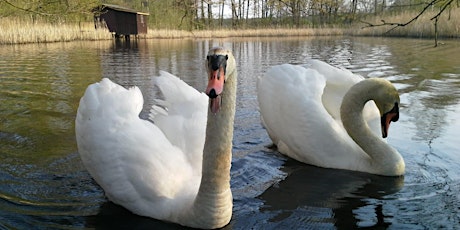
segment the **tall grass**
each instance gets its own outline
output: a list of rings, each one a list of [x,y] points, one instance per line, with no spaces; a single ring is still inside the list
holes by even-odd
[[[213,38],[236,37],[274,37],[297,36],[328,36],[343,35],[344,30],[339,28],[307,28],[297,29],[275,28],[270,29],[241,29],[235,30],[229,29],[207,30],[188,31],[180,30],[157,30],[149,29],[148,34],[143,36],[147,38]]]
[[[111,39],[112,35],[106,30],[95,30],[94,23],[86,22],[67,24],[53,24],[42,22],[32,22],[20,19],[10,19],[4,18],[0,20],[0,44],[12,44],[35,43],[58,42],[62,42],[78,40],[96,40]]]
[[[96,31],[92,22],[85,22],[70,24],[62,24],[56,25],[43,22],[33,22],[17,19],[2,19],[0,22],[0,44],[13,44],[34,43],[57,42],[80,40],[103,40],[112,38],[112,34],[107,30],[98,29]],[[249,29],[237,30],[229,29],[207,30],[197,30],[193,31],[160,29],[149,29],[147,34],[138,36],[142,38],[162,39],[183,38],[213,38],[236,37],[269,37],[292,36],[324,36],[343,35],[343,29],[337,28],[310,28],[296,29],[275,28],[271,29]]]
[[[298,29],[280,28],[240,29],[193,30],[195,31],[159,29],[149,29],[147,35],[140,35],[141,38],[166,39],[177,38],[213,38],[236,37],[275,37],[298,36],[328,36],[343,35],[366,36],[385,36],[416,37],[431,38],[435,36],[434,29],[434,22],[430,19],[438,12],[434,10],[432,12],[428,12],[409,25],[403,27],[399,27],[388,32],[393,26],[382,26],[366,27],[366,23],[358,23],[350,27],[346,26],[335,26],[324,28],[302,28]],[[32,22],[29,20],[13,18],[2,18],[0,21],[0,44],[13,44],[34,43],[57,42],[80,40],[101,40],[112,39],[112,35],[107,29],[100,29],[96,30],[92,22],[87,22],[60,24],[52,24],[44,22]],[[460,38],[460,8],[454,8],[450,13],[450,15],[446,12],[441,16],[438,22],[438,36],[446,38]],[[399,23],[403,23],[408,21],[418,14],[416,12],[400,12],[394,15],[372,16],[363,19],[363,21],[377,25],[382,23],[382,18],[386,22]]]
[[[392,29],[394,26],[389,25],[368,27],[366,23],[359,23],[347,32],[348,34],[362,36],[391,36],[406,37],[429,38],[435,37],[435,31],[434,20],[429,20],[438,13],[437,9],[435,10],[429,11],[422,15],[416,20],[408,25]],[[460,38],[460,8],[451,9],[450,15],[446,10],[441,16],[438,21],[438,36],[444,38]],[[376,25],[382,24],[382,19],[387,23],[406,23],[416,16],[419,12],[410,11],[400,12],[392,15],[372,16],[362,19],[363,22],[367,22]]]

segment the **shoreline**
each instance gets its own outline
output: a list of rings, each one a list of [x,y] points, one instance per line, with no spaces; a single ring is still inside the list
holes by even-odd
[[[136,39],[201,39],[224,38],[254,38],[258,37],[262,38],[277,37],[301,37],[342,36],[371,37],[417,38],[418,39],[434,39],[434,35],[428,35],[421,33],[414,33],[416,34],[406,33],[403,35],[382,35],[384,33],[360,31],[356,29],[324,28],[312,28],[290,29],[281,28],[283,29],[261,29],[225,30],[221,29],[217,30],[209,30],[191,31],[162,29],[158,30],[149,29],[148,34],[138,34]],[[78,41],[89,41],[112,40],[116,39],[113,34],[106,30],[96,30],[92,31],[73,31],[72,33],[60,34],[53,33],[52,35],[32,32],[33,36],[27,36],[19,34],[8,36],[9,41],[4,40],[5,36],[0,36],[0,45],[10,45],[50,43]],[[440,34],[437,39],[460,39],[460,36],[445,35]],[[65,29],[58,29],[61,31],[69,31]],[[118,39],[124,40],[123,37]]]
[[[360,36],[434,39],[434,26],[429,19],[429,14],[417,21],[407,26],[394,29],[390,33],[386,33],[393,27],[387,26],[383,26],[363,27],[367,23],[362,23],[350,25],[333,26],[318,28],[288,28],[284,27],[270,28],[246,29],[231,29],[231,28],[207,30],[197,30],[189,31],[173,29],[148,29],[148,33],[137,35],[141,39],[181,39],[185,38],[196,39],[221,38],[248,37],[297,37],[332,36]],[[85,41],[108,40],[114,39],[112,34],[106,29],[95,29],[93,22],[86,22],[54,24],[43,22],[30,22],[19,19],[9,19],[5,18],[0,21],[0,45],[64,42],[75,41]],[[438,39],[460,39],[460,14],[456,17],[452,17],[448,20],[443,18],[438,27]],[[404,21],[412,17],[411,13],[406,15],[387,16],[393,21]],[[381,19],[377,16],[362,20],[377,25]],[[460,9],[455,11],[460,13]]]

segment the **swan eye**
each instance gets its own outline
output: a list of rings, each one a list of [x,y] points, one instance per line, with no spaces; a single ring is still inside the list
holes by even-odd
[[[210,70],[215,71],[219,70],[219,68],[223,68],[224,74],[226,73],[226,69],[227,65],[228,55],[219,55],[213,54],[215,55],[208,55],[207,58],[208,63],[208,67]]]
[[[394,122],[398,121],[399,117],[399,106],[398,102],[395,102],[394,105],[393,109],[389,112],[392,112],[396,114],[396,115],[390,120]]]

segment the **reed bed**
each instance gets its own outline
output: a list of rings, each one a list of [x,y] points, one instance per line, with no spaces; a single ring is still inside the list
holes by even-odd
[[[111,33],[105,29],[100,29],[96,30],[93,23],[86,22],[67,24],[53,24],[41,22],[33,22],[17,19],[2,19],[0,22],[0,44],[13,44],[36,43],[61,42],[80,40],[98,40],[111,39],[112,37]]]
[[[147,38],[154,38],[161,39],[165,38],[169,39],[174,38],[215,38],[238,37],[275,37],[298,36],[331,36],[344,35],[344,30],[339,28],[303,28],[297,29],[275,28],[268,29],[241,29],[237,30],[229,29],[207,30],[192,31],[174,30],[155,30],[149,29],[148,34],[144,36]]]
[[[41,22],[32,23],[31,21],[4,19],[0,21],[0,44],[16,44],[35,43],[58,42],[63,42],[79,40],[103,40],[112,39],[113,35],[106,29],[95,29],[93,23],[89,22],[85,22],[70,24],[61,24],[57,25]],[[170,29],[148,29],[148,34],[139,35],[140,38],[155,39],[203,38],[215,38],[238,37],[276,37],[299,36],[330,36],[343,35],[344,30],[340,28],[302,28],[298,29],[276,28],[264,29],[242,29],[238,30],[230,29],[204,30],[189,31]]]
[[[360,23],[347,31],[347,34],[359,36],[390,36],[403,37],[426,38],[431,38],[435,37],[435,31],[434,20],[429,20],[439,12],[436,9],[425,13],[409,25],[398,27],[390,31],[394,26],[389,25],[368,27],[366,23]],[[460,8],[455,8],[449,13],[445,11],[438,21],[438,36],[442,38],[460,38]],[[387,23],[404,23],[409,21],[416,16],[418,12],[401,12],[394,15],[378,16],[374,16],[363,19],[362,21],[377,25],[382,24],[382,19]]]
[[[430,20],[438,11],[433,10],[432,12],[428,12],[409,25],[403,27],[399,27],[388,32],[393,26],[389,25],[381,26],[366,27],[367,23],[358,23],[352,26],[339,26],[323,28],[272,28],[250,29],[224,29],[188,31],[172,29],[149,29],[147,34],[139,36],[140,38],[163,39],[196,38],[215,38],[238,37],[273,37],[318,36],[338,36],[342,35],[363,36],[389,36],[408,37],[431,38],[435,37],[434,26],[434,21]],[[79,40],[105,40],[112,39],[113,35],[106,29],[100,29],[96,30],[92,22],[69,23],[63,24],[52,24],[44,22],[33,22],[22,19],[3,18],[0,21],[0,44],[17,44],[32,43],[63,42]],[[450,15],[446,12],[441,16],[438,22],[438,36],[441,38],[460,38],[460,8],[454,8],[450,13]],[[404,23],[416,16],[417,12],[401,12],[395,15],[379,16],[374,16],[363,19],[362,21],[377,25],[381,24],[383,19],[388,23]]]

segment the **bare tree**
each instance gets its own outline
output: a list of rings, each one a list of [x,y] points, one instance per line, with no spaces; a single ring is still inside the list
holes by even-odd
[[[358,0],[352,0],[351,4],[350,13],[353,21],[355,18],[358,4]]]
[[[22,11],[30,14],[35,15],[51,18],[62,19],[73,16],[78,15],[88,15],[92,14],[91,9],[98,4],[97,0],[68,1],[54,1],[46,0],[26,1],[22,1],[0,0],[0,2],[16,10]]]
[[[250,4],[250,0],[247,0],[246,13],[246,23],[249,19],[249,12]]]
[[[238,25],[239,14],[237,9],[239,8],[239,7],[235,1],[236,0],[231,0],[231,4],[232,18],[231,16],[232,20],[232,26],[235,27]]]
[[[213,7],[212,0],[208,0],[206,1],[207,7],[207,14],[208,22],[208,26],[209,28],[212,24],[213,17],[212,8]]]
[[[219,20],[220,18],[220,25],[222,28],[223,24],[224,13],[225,5],[225,0],[221,0],[220,4],[219,5],[219,9],[220,15]]]
[[[290,13],[291,15],[293,25],[297,26],[298,28],[300,25],[300,20],[304,11],[304,10],[308,8],[309,2],[308,0],[279,0],[279,2],[283,4]]]
[[[430,1],[426,3],[422,3],[425,4],[425,5],[421,11],[415,16],[408,21],[406,22],[388,22],[382,19],[380,24],[375,24],[362,21],[367,25],[362,28],[370,27],[385,26],[391,26],[393,27],[386,32],[387,33],[388,33],[397,28],[406,26],[417,20],[421,16],[427,12],[427,10],[431,8],[436,5],[439,6],[438,12],[429,20],[434,21],[435,35],[435,48],[438,44],[438,21],[441,15],[451,8],[453,3],[458,0],[430,0]]]

